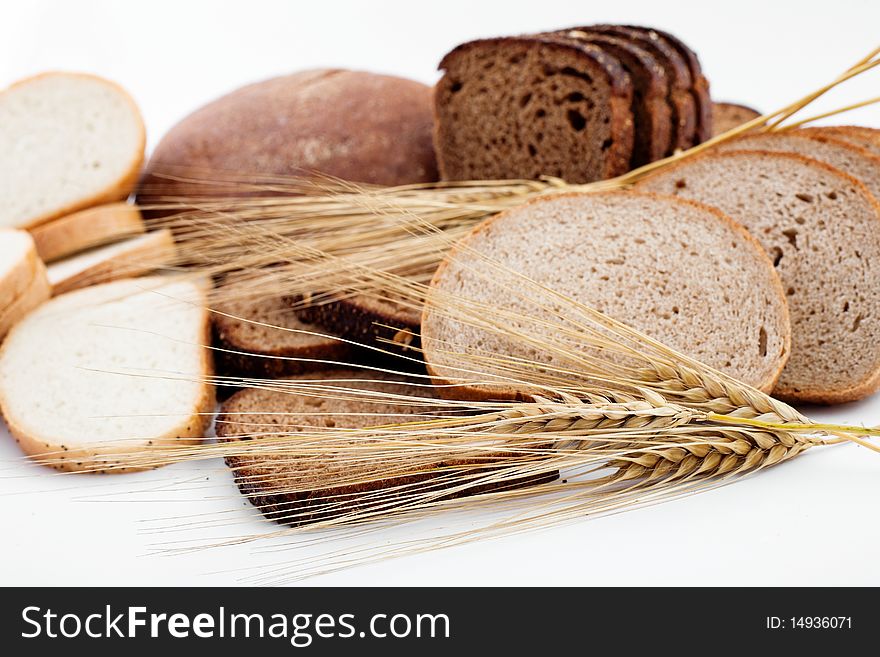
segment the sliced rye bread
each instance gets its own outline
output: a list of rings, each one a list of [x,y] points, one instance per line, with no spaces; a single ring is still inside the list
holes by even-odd
[[[512,179],[536,179],[542,176],[556,176],[575,184],[614,177],[628,170],[633,147],[632,82],[620,62],[596,46],[537,36],[479,39],[460,45],[445,56],[439,66],[445,72],[435,88],[435,144],[441,176],[448,180]]]
[[[34,264],[31,280],[24,289],[16,296],[11,299],[4,307],[0,308],[0,343],[11,329],[31,312],[51,297],[51,287],[48,280],[45,266],[37,259]]]
[[[410,304],[377,294],[358,294],[348,297],[311,303],[289,300],[301,320],[321,326],[336,334],[362,345],[375,346],[381,349],[407,352],[418,347],[418,335],[420,326],[421,310],[412,308]]]
[[[478,458],[460,459],[450,458],[431,463],[398,458],[369,462],[361,459],[355,464],[347,457],[365,444],[354,439],[347,442],[336,432],[335,445],[320,454],[291,456],[282,454],[230,455],[226,460],[242,493],[269,519],[289,525],[303,525],[357,513],[362,519],[383,508],[386,516],[389,506],[401,508],[420,494],[441,492],[436,499],[443,500],[534,485],[556,479],[555,475],[530,476],[501,483],[476,483],[465,490],[442,494],[454,473],[466,470],[474,476],[483,469],[473,467],[485,462],[485,473],[488,477],[504,459],[504,453],[491,453]],[[341,370],[295,377],[288,380],[309,380],[324,385],[410,397],[426,397],[424,407],[414,401],[376,398],[353,399],[338,392],[316,390],[310,394],[252,389],[239,392],[222,405],[216,424],[217,435],[222,440],[256,440],[290,434],[291,443],[296,442],[296,433],[304,430],[332,432],[341,428],[360,428],[416,421],[436,416],[437,408],[430,405],[430,389],[408,385],[405,378],[368,371]]]
[[[47,73],[18,82],[0,94],[0,226],[29,228],[88,206],[127,198],[136,182],[144,156],[145,132],[140,112],[131,97],[116,84],[95,76],[71,73]]]
[[[876,155],[880,155],[880,129],[861,126],[818,126],[801,128],[800,130],[812,134],[827,136],[846,141],[860,147],[867,149]]]
[[[436,382],[457,383],[458,388],[441,388],[441,394],[457,397],[487,399],[528,397],[530,382],[540,383],[544,374],[576,384],[581,381],[578,361],[525,339],[513,339],[443,310],[442,295],[485,303],[505,314],[500,321],[528,336],[563,342],[576,352],[591,353],[591,349],[566,333],[583,321],[575,307],[526,284],[512,272],[516,272],[553,291],[609,315],[690,356],[760,389],[771,390],[788,356],[790,331],[784,293],[772,264],[755,239],[715,208],[670,197],[630,192],[563,194],[539,199],[504,212],[478,226],[443,262],[434,277],[422,321],[422,342],[428,370]],[[536,367],[519,383],[496,378],[503,372],[494,365],[480,365],[460,356],[464,353],[480,356],[521,358],[553,368],[553,372]],[[442,299],[435,307],[432,298]]]
[[[835,403],[859,399],[873,393],[880,384],[880,314],[876,283],[880,274],[880,205],[859,180],[827,164],[801,155],[760,151],[735,151],[700,155],[644,179],[636,188],[689,198],[712,204],[742,223],[761,243],[772,257],[786,290],[792,324],[792,353],[773,394],[792,401]]]
[[[344,361],[351,356],[352,348],[347,342],[328,336],[323,328],[301,320],[285,299],[276,298],[217,303],[212,314],[215,343],[215,358],[218,374],[262,378],[278,378],[332,367],[331,364],[305,361],[296,359]]]
[[[54,296],[88,286],[141,275],[155,270],[174,261],[176,249],[172,233],[169,229],[162,229],[111,244],[91,249],[52,263],[48,265],[48,275]]]
[[[652,38],[645,30],[616,25],[593,25],[573,29],[589,31],[612,35],[627,39],[649,51],[665,68],[670,86],[669,100],[672,110],[674,127],[671,150],[666,154],[670,155],[675,151],[688,149],[696,143],[697,136],[698,114],[693,81],[688,63],[671,44],[664,40]]]
[[[644,31],[650,38],[667,43],[683,57],[687,64],[692,77],[692,91],[695,101],[697,112],[696,143],[701,143],[709,139],[713,134],[713,104],[711,98],[709,81],[704,75],[697,54],[680,39],[668,32],[654,28],[638,26],[627,26],[632,28]]]
[[[13,435],[27,454],[52,460],[51,465],[63,470],[106,469],[119,464],[124,470],[127,455],[140,454],[154,446],[193,442],[202,439],[214,408],[213,389],[204,380],[213,373],[207,343],[209,318],[203,306],[205,290],[197,283],[157,277],[124,280],[83,289],[49,300],[12,329],[0,350],[0,407]],[[100,454],[104,460],[98,465],[91,457]]]
[[[83,210],[41,225],[31,230],[38,254],[43,261],[48,263],[82,251],[146,232],[139,208],[127,203],[111,203]]]
[[[672,136],[672,109],[668,101],[669,85],[665,69],[652,54],[637,44],[623,38],[575,30],[555,33],[559,36],[598,46],[620,61],[630,76],[633,87],[632,111],[634,120],[634,145],[629,168],[635,168],[662,158],[669,152]]]
[[[744,105],[726,102],[715,102],[712,109],[713,115],[713,136],[717,136],[756,118],[760,117],[762,113],[750,107]]]
[[[38,260],[36,248],[32,238],[26,231],[0,228],[0,314],[33,283]]]
[[[757,150],[796,153],[819,160],[853,176],[863,182],[876,199],[880,200],[880,156],[874,155],[869,151],[844,141],[817,133],[808,133],[797,130],[745,135],[719,144],[716,148],[721,151],[742,150]]]

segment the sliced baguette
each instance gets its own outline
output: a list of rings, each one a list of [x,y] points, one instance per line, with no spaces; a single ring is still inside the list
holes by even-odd
[[[344,515],[367,514],[393,506],[402,506],[421,494],[439,492],[438,499],[447,499],[532,485],[555,479],[555,475],[527,476],[503,483],[477,482],[465,489],[442,494],[449,484],[444,482],[460,468],[475,477],[481,472],[473,465],[487,463],[485,472],[488,478],[505,454],[488,453],[478,459],[448,459],[428,464],[418,457],[408,460],[404,458],[371,462],[357,458],[357,448],[365,445],[355,438],[347,442],[337,433],[333,444],[325,453],[293,456],[276,453],[229,456],[226,460],[242,493],[268,518],[288,525],[299,525],[329,520]],[[343,428],[360,428],[416,421],[436,416],[437,408],[431,406],[431,389],[409,385],[417,381],[375,372],[340,370],[289,378],[291,382],[309,380],[325,386],[408,397],[400,401],[374,396],[357,399],[329,390],[324,394],[317,390],[309,394],[252,389],[239,392],[222,405],[216,426],[218,437],[223,440],[255,440],[288,437],[292,443],[296,441],[296,433],[304,430],[333,432]],[[411,397],[426,397],[424,406],[417,405]],[[357,463],[353,464],[349,454],[354,454]]]
[[[801,155],[760,151],[733,151],[697,156],[643,180],[637,189],[673,194],[711,204],[742,223],[760,241],[774,262],[786,290],[792,321],[792,355],[773,393],[783,399],[820,403],[834,403],[861,399],[880,387],[880,298],[876,292],[880,273],[880,205],[859,180],[829,165]]]
[[[738,150],[761,150],[766,151],[796,153],[822,161],[861,180],[876,198],[880,200],[880,156],[874,155],[868,150],[839,139],[819,133],[796,130],[769,133],[749,134],[719,144],[716,148],[723,151]]]
[[[95,76],[69,73],[48,73],[20,81],[0,94],[0,226],[29,228],[86,207],[127,198],[136,182],[144,154],[145,134],[142,118],[132,98],[116,84]]]
[[[770,261],[757,242],[738,225],[713,208],[656,194],[616,193],[568,194],[539,199],[502,213],[478,226],[444,261],[433,280],[422,322],[422,344],[428,369],[437,383],[459,383],[458,387],[442,388],[443,394],[465,398],[522,398],[532,394],[526,383],[501,379],[504,373],[493,364],[497,358],[519,358],[537,364],[525,380],[540,380],[543,364],[552,369],[554,379],[580,383],[578,360],[543,347],[541,340],[565,342],[570,349],[589,354],[590,349],[566,333],[581,321],[574,305],[570,307],[524,283],[517,273],[557,293],[607,314],[684,353],[756,387],[771,390],[788,356],[790,332],[783,289]],[[513,339],[436,308],[433,300],[444,295],[481,302],[504,314],[504,323],[535,340]],[[461,353],[471,354],[487,363],[479,367]]]
[[[144,223],[139,210],[136,206],[125,203],[111,203],[80,211],[33,228],[31,232],[39,255],[43,261],[48,263],[85,250],[145,232]]]
[[[228,375],[269,378],[276,378],[333,367],[332,363],[320,363],[311,361],[344,361],[352,351],[350,345],[344,341],[328,336],[326,330],[301,320],[288,301],[278,298],[221,303],[215,306],[212,314],[216,347],[215,355],[218,372]]]
[[[18,297],[30,286],[34,279],[37,266],[37,254],[33,239],[27,232],[19,230],[0,229],[0,315]]]
[[[54,296],[68,292],[85,286],[108,282],[121,278],[132,277],[147,273],[171,262],[175,255],[175,246],[173,236],[170,229],[162,229],[116,243],[92,249],[53,263],[48,266],[48,274]]]
[[[34,264],[31,280],[25,289],[15,297],[4,307],[0,309],[0,342],[7,335],[10,330],[33,310],[50,298],[51,294],[51,287],[49,283],[45,266],[37,259]]]
[[[131,468],[125,457],[159,446],[198,441],[207,427],[214,404],[213,388],[204,381],[213,372],[207,345],[209,329],[203,287],[193,282],[150,276],[94,286],[52,299],[30,314],[11,331],[0,350],[0,407],[11,431],[26,453],[63,470],[120,471]]]
[[[750,107],[738,104],[725,102],[715,102],[712,107],[713,121],[713,137],[724,133],[749,121],[761,116],[761,112]]]

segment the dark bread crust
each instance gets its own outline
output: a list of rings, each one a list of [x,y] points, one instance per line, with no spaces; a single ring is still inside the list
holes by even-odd
[[[164,169],[176,173],[189,168],[197,175],[209,176],[211,171],[242,176],[251,174],[308,175],[316,171],[351,181],[388,185],[435,181],[438,177],[432,139],[433,125],[431,88],[421,83],[397,77],[336,69],[320,69],[300,72],[244,86],[196,110],[173,127],[160,142],[147,166],[138,197],[139,204],[147,205],[161,196],[204,196],[206,185],[171,181],[155,176]],[[214,196],[230,195],[228,190],[212,186],[207,192]]]
[[[654,28],[639,26],[627,26],[636,29],[644,30],[652,38],[664,40],[684,58],[690,71],[692,80],[692,91],[695,98],[697,113],[697,122],[696,143],[701,143],[709,139],[713,134],[713,108],[709,82],[703,73],[701,65],[695,52],[685,44],[682,40],[668,32]]]
[[[684,150],[694,146],[697,135],[698,113],[693,88],[693,81],[688,63],[670,44],[663,40],[653,39],[642,30],[618,25],[595,25],[570,28],[574,30],[589,31],[617,36],[628,39],[646,49],[665,67],[670,85],[669,101],[673,109],[673,120],[674,126],[671,150],[666,155],[670,155],[676,150]]]
[[[633,85],[634,144],[630,167],[635,168],[662,158],[669,152],[672,136],[672,109],[668,101],[669,85],[665,69],[652,54],[637,44],[622,38],[609,35],[572,30],[556,33],[561,37],[569,38],[578,42],[596,45],[618,59],[630,75]]]
[[[540,35],[482,39],[461,44],[444,56],[438,67],[445,73],[435,87],[435,129],[434,138],[440,172],[443,179],[461,178],[460,172],[454,171],[450,161],[450,148],[446,134],[449,128],[443,110],[451,85],[449,71],[456,59],[474,49],[516,45],[526,48],[537,47],[576,55],[583,60],[590,76],[598,74],[602,75],[610,90],[609,105],[607,109],[609,117],[609,148],[605,151],[600,170],[596,172],[584,172],[582,179],[568,182],[588,182],[592,180],[611,178],[628,171],[634,140],[634,130],[631,110],[632,86],[629,76],[618,60],[596,47]],[[529,177],[512,172],[506,177],[515,178]]]
[[[296,465],[290,458],[273,467],[272,456],[240,455],[225,458],[241,492],[265,517],[280,523],[296,526],[332,519],[345,514],[369,512],[394,505],[395,501],[405,504],[411,491],[438,493],[450,486],[438,472],[418,472],[430,466],[416,466],[404,474],[355,484],[333,486],[331,481],[321,479],[321,472],[314,477],[314,488],[306,490],[284,491],[284,482]],[[294,395],[277,396],[270,392],[258,390],[243,390],[223,404],[217,423],[217,435],[223,441],[235,440],[245,434],[248,423],[265,424],[272,421],[283,432],[284,421],[277,422],[278,414],[295,407]],[[480,494],[522,488],[552,481],[558,477],[556,472],[517,478],[505,482],[481,484],[437,496],[438,502]],[[402,394],[394,385],[407,379],[365,371],[341,371],[305,376],[330,382],[336,379],[352,379],[369,380],[373,385],[349,381],[341,385],[348,387],[362,387],[374,390],[385,389],[392,394]],[[459,468],[473,474],[484,469],[472,466],[484,464],[486,476],[504,463],[505,453],[492,453],[478,459],[445,459],[433,464],[433,468],[442,468],[448,474]],[[353,410],[345,401],[329,401],[340,416]],[[419,412],[418,407],[400,405],[391,411],[395,416]],[[301,414],[289,421],[291,425],[309,423]],[[252,399],[261,399],[256,409],[251,408]],[[381,423],[382,416],[376,416],[376,423]],[[272,414],[261,419],[261,413]],[[297,470],[296,475],[309,474]],[[419,394],[407,391],[408,395]]]

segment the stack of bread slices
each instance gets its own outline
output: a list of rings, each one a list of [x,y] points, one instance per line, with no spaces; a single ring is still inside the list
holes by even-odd
[[[139,277],[174,261],[174,241],[169,230],[148,232],[138,209],[126,202],[138,178],[144,157],[144,124],[131,97],[114,83],[86,74],[50,73],[25,80],[0,93],[0,363],[0,407],[12,433],[26,452],[62,469],[123,470],[127,454],[172,440],[201,437],[213,404],[213,391],[204,380],[212,371],[206,348],[208,323],[203,283],[164,277]],[[194,379],[142,378],[145,370],[187,373]]]

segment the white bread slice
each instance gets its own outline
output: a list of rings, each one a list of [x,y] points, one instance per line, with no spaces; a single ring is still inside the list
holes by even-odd
[[[565,340],[571,348],[589,354],[591,349],[566,334],[582,320],[574,305],[563,304],[508,272],[518,272],[554,292],[601,311],[686,354],[765,391],[772,388],[788,356],[790,327],[783,290],[770,260],[750,234],[715,209],[669,197],[629,192],[553,195],[510,209],[478,226],[443,262],[434,277],[422,321],[422,346],[429,371],[438,383],[462,383],[460,387],[439,389],[440,394],[466,398],[491,399],[529,396],[519,383],[494,382],[484,374],[502,373],[486,358],[513,357],[556,368],[555,378],[578,383],[579,360],[525,340],[506,336],[434,308],[433,299],[443,294],[480,302],[505,313],[503,321],[525,335],[546,337],[551,341]],[[473,359],[461,359],[460,353],[473,354],[488,364],[475,367]],[[531,383],[543,370],[537,366],[533,375],[521,377]],[[500,271],[478,254],[504,266]]]
[[[175,255],[175,246],[173,236],[170,229],[162,229],[112,244],[90,250],[53,263],[48,266],[48,275],[54,296],[83,287],[148,273],[172,261]]]
[[[0,343],[12,328],[33,310],[51,297],[51,287],[48,281],[46,269],[40,260],[35,258],[31,281],[27,287],[7,305],[0,310]]]
[[[0,350],[0,406],[12,433],[27,454],[41,457],[43,462],[65,470],[92,470],[126,466],[126,456],[163,445],[197,441],[206,429],[214,403],[213,388],[203,381],[213,372],[208,348],[209,318],[204,306],[205,288],[192,280],[158,276],[119,281],[87,288],[49,300],[12,330]]]
[[[19,230],[0,229],[0,315],[18,297],[28,288],[33,281],[35,273],[37,260],[37,253],[33,239],[27,232]]]
[[[71,73],[48,73],[20,81],[0,94],[0,226],[29,228],[88,206],[125,199],[135,184],[144,157],[145,131],[140,112],[131,97],[116,84],[95,76]]]
[[[130,236],[145,233],[145,227],[140,211],[136,206],[126,203],[111,203],[80,211],[33,228],[30,232],[35,242],[38,255],[45,262],[49,263],[67,256]]]
[[[861,181],[820,161],[795,154],[760,151],[733,151],[696,156],[644,179],[636,188],[675,194],[714,205],[750,230],[772,257],[786,290],[792,321],[792,353],[773,395],[796,402],[835,403],[860,399],[880,388],[880,300],[877,282],[880,276],[880,205]]]

